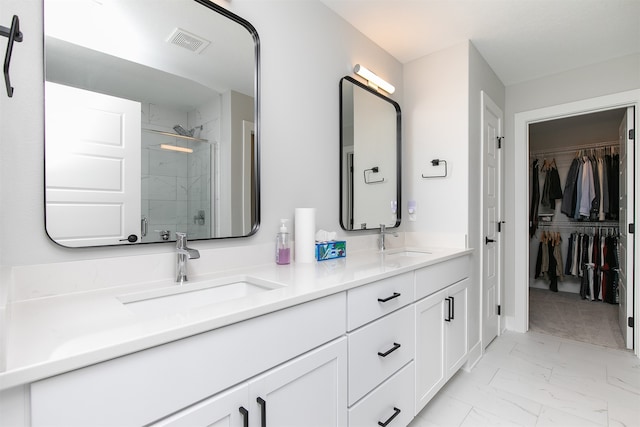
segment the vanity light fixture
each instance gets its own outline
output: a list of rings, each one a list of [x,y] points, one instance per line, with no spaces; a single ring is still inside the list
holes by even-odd
[[[185,147],[176,146],[167,144],[161,144],[160,147],[162,149],[180,152],[189,153],[193,153],[193,149]]]
[[[377,89],[379,88],[385,91],[390,94],[393,94],[395,91],[395,87],[371,71],[359,64],[356,64],[354,68],[354,72],[368,81],[369,85]]]

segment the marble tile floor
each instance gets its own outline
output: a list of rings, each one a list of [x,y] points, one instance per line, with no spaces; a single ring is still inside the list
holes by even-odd
[[[601,302],[584,300],[576,293],[561,292],[557,293],[542,289],[530,288],[529,293],[529,331],[539,332],[583,342],[619,349],[626,349],[618,321],[618,314],[619,306]]]
[[[434,427],[525,426],[588,427],[592,426],[629,427],[640,426],[640,361],[631,351],[614,349],[535,332],[525,333],[505,332],[488,346],[483,357],[470,372],[460,370],[416,417],[409,427]]]

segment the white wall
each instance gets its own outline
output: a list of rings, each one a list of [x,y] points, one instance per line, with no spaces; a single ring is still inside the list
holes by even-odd
[[[404,83],[407,89],[403,109],[404,132],[403,161],[403,212],[406,212],[406,205],[409,200],[417,201],[417,211],[415,223],[404,217],[403,222],[408,231],[426,232],[433,239],[441,239],[450,242],[449,246],[463,247],[468,230],[468,132],[469,48],[466,42],[405,64]],[[431,159],[445,159],[448,164],[448,177],[425,179],[420,176],[443,174],[443,167],[432,167]]]
[[[292,218],[295,207],[317,207],[317,228],[339,231],[339,237],[347,236],[339,227],[339,134],[338,85],[341,77],[352,74],[353,64],[363,63],[397,86],[397,93],[392,97],[402,105],[402,65],[319,2],[235,0],[228,5],[231,10],[252,23],[260,36],[261,66],[261,121],[260,126],[262,225],[257,234],[250,238],[192,243],[195,248],[205,251],[202,259],[191,265],[195,274],[219,266],[214,255],[208,256],[206,251],[234,249],[241,255],[245,250],[252,255],[235,257],[250,262],[270,261],[272,257],[274,240],[280,218]],[[18,14],[25,41],[14,46],[11,73],[15,93],[13,99],[1,94],[0,173],[0,266],[7,268],[94,259],[93,268],[100,269],[108,258],[140,255],[152,265],[160,265],[156,272],[171,277],[173,246],[168,243],[122,248],[65,249],[50,241],[44,232],[43,205],[43,136],[42,1],[0,0],[0,22],[10,22],[12,14]],[[136,259],[123,257],[118,277],[140,268]],[[0,291],[0,303],[7,297],[7,281],[3,279]],[[72,271],[68,279],[82,286],[82,277]],[[313,168],[307,159],[314,159]]]
[[[469,342],[471,347],[477,346],[477,352],[471,355],[472,362],[479,356],[481,333],[481,268],[482,230],[481,225],[482,177],[481,152],[481,92],[485,91],[500,108],[504,109],[505,87],[471,42],[465,42],[404,65],[405,87],[410,89],[405,92],[405,133],[403,189],[403,201],[417,200],[418,210],[415,223],[404,218],[404,225],[426,244],[434,243],[449,246],[466,246],[477,249],[472,258],[472,285],[469,291]],[[431,167],[430,160],[435,158],[447,160],[448,166],[448,177],[424,179],[422,175],[439,175],[443,169]]]
[[[513,144],[515,139],[514,118],[517,113],[603,96],[640,88],[640,55],[633,54],[608,61],[507,87],[506,92],[505,135],[505,216],[507,223],[507,232],[505,236],[505,295],[504,302],[508,328],[514,327],[508,323],[513,321],[515,314],[515,287],[523,284],[519,281],[526,280],[527,271],[516,271],[514,260],[514,253],[525,251],[527,247],[516,247],[515,233],[524,233],[526,230],[514,230],[517,203],[525,203],[519,189],[514,184],[516,174],[524,174],[529,172],[519,169],[520,159],[516,159]],[[523,206],[518,205],[519,210],[522,211]],[[524,211],[528,212],[528,207],[524,207]]]
[[[482,222],[483,216],[482,208],[483,194],[482,135],[481,94],[483,90],[504,113],[505,107],[505,87],[497,76],[472,43],[469,43],[469,102],[468,106],[469,128],[468,201],[469,205],[468,222],[469,246],[476,249],[472,264],[472,277],[476,278],[476,286],[471,288],[469,295],[469,301],[476,301],[477,304],[469,304],[469,319],[477,319],[475,324],[470,321],[469,332],[469,341],[472,345],[481,340],[482,336],[482,327],[481,323],[483,302],[482,297],[482,280],[483,276],[482,263],[482,252],[484,245],[484,238]],[[483,347],[488,343],[482,343]],[[475,361],[470,357],[471,362]]]

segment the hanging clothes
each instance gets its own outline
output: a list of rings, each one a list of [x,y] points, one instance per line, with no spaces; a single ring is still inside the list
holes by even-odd
[[[575,215],[576,195],[576,188],[580,161],[578,158],[574,158],[571,163],[570,168],[565,183],[561,206],[561,212],[571,218]]]
[[[594,197],[591,203],[591,207],[589,215],[589,221],[597,221],[599,212],[600,204],[600,195],[601,193],[599,176],[598,171],[597,159],[595,157],[591,156],[589,160],[591,164],[591,168],[593,181]]]
[[[540,236],[540,240],[536,264],[535,278],[542,278],[549,281],[549,289],[554,292],[558,292],[558,281],[564,278],[562,253],[561,252],[561,238],[559,232],[549,232],[543,231]]]
[[[550,162],[544,161],[542,169],[545,174],[545,178],[543,186],[543,190],[541,198],[541,205],[546,208],[551,212],[555,211],[556,199],[562,199],[562,189],[555,159]]]
[[[580,291],[580,295],[582,299],[589,299],[591,294],[590,291],[590,282],[589,278],[590,276],[588,272],[590,261],[589,255],[590,251],[589,248],[590,242],[589,236],[583,235],[582,239],[581,248],[581,255],[580,264],[581,268],[582,276]]]
[[[605,244],[604,251],[605,261],[602,268],[603,272],[603,301],[612,304],[619,304],[618,289],[618,269],[619,267],[617,255],[617,238],[613,236],[607,236],[605,239]]]
[[[530,239],[534,236],[537,229],[538,223],[538,208],[540,195],[539,182],[538,160],[537,159],[533,161],[532,184],[531,199],[529,223],[530,227]]]
[[[610,170],[609,179],[609,203],[610,201],[609,210],[609,219],[614,220],[618,220],[619,202],[619,155],[616,154],[611,156]]]
[[[596,155],[588,156],[584,155],[578,156],[572,160],[567,175],[561,205],[561,212],[571,219],[595,221],[616,220],[618,216],[619,198],[619,154],[605,154],[601,151]]]
[[[605,179],[604,172],[604,165],[602,157],[597,157],[597,166],[599,186],[600,191],[599,192],[599,198],[598,215],[597,219],[600,221],[605,221],[604,208],[604,194],[605,190],[604,179]]]
[[[586,155],[583,159],[583,163],[580,192],[581,190],[580,199],[580,203],[577,209],[580,217],[584,217],[589,218],[591,213],[592,203],[595,198],[595,187],[592,164],[589,158]]]

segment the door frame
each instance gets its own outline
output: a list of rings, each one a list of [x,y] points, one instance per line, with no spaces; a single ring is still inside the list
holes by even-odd
[[[533,123],[618,108],[635,106],[635,116],[636,142],[638,137],[640,102],[640,89],[622,92],[518,113],[514,114],[514,155],[515,169],[514,184],[515,188],[514,199],[514,232],[513,241],[515,249],[513,255],[515,277],[511,278],[514,288],[514,303],[513,318],[507,320],[509,329],[521,332],[527,332],[529,323],[528,278],[529,270],[528,266],[529,256],[528,197],[529,191],[528,174],[523,172],[528,170],[528,155],[529,151],[528,126]],[[640,300],[640,286],[634,286],[634,343],[640,343],[638,307]],[[635,173],[634,199],[640,201],[639,189],[640,173]],[[640,263],[634,263],[634,282],[640,277]],[[634,156],[635,165],[640,165],[640,150],[636,145]],[[633,223],[638,224],[638,209],[635,209]],[[638,239],[634,237],[634,252],[638,253]],[[636,355],[640,357],[640,345],[635,345],[634,351]]]

